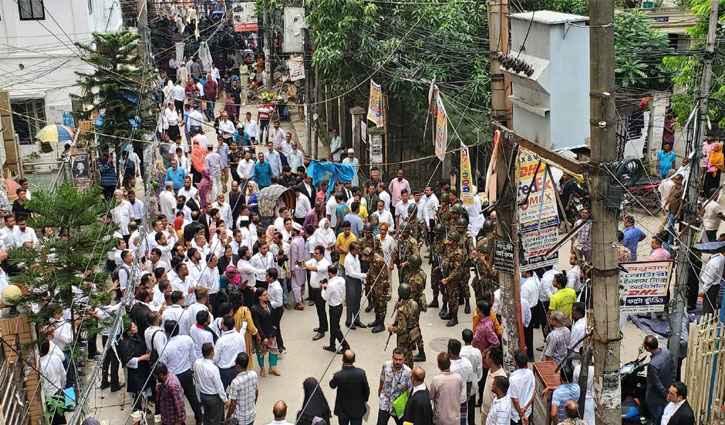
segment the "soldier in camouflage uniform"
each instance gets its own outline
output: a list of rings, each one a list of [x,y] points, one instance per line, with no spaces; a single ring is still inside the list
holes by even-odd
[[[470,269],[473,264],[471,259],[474,255],[474,247],[473,238],[467,233],[468,221],[464,218],[459,218],[456,223],[456,230],[459,234],[461,236],[460,247],[463,253],[463,276],[460,282],[461,283],[460,294],[462,294],[465,300],[465,314],[470,314],[470,296],[471,296],[469,283],[471,275]]]
[[[446,225],[449,232],[455,232],[457,228],[457,224],[459,219],[463,218],[463,214],[465,210],[461,204],[455,204],[450,207],[450,216],[449,221]]]
[[[443,193],[439,199],[439,206],[436,215],[437,222],[441,224],[445,227],[449,226],[451,216],[450,211],[448,206],[449,204],[449,196],[447,193]]]
[[[366,281],[366,287],[372,287],[372,296],[376,319],[367,325],[372,328],[372,333],[378,333],[384,331],[384,320],[387,309],[386,290],[389,285],[388,279],[387,266],[382,256],[376,253],[370,248],[366,248],[363,252],[363,260],[369,263]]]
[[[373,232],[374,228],[373,224],[368,222],[363,225],[363,235],[358,242],[360,247],[360,252],[364,252],[367,247],[374,251],[375,239]],[[364,289],[364,294],[367,294],[367,305],[364,311],[369,313],[373,308],[373,303],[372,294],[370,290],[371,286],[366,279]],[[369,264],[365,261],[361,261],[360,264],[362,273],[366,273],[368,270]]]
[[[397,334],[397,348],[401,349],[404,353],[405,359],[405,364],[412,368],[413,366],[413,359],[412,352],[416,347],[415,337],[419,330],[417,318],[419,315],[419,309],[417,303],[411,299],[411,289],[408,284],[402,283],[398,289],[398,295],[400,300],[397,306],[396,320],[393,324],[388,326],[388,332]]]
[[[447,315],[440,317],[444,320],[449,320],[446,324],[447,327],[455,326],[458,322],[457,316],[458,310],[458,293],[459,283],[463,276],[463,254],[459,246],[461,238],[459,233],[453,232],[448,234],[446,241],[446,249],[443,257],[442,266],[444,278],[442,279],[441,284],[445,285],[449,300],[448,301],[449,310]]]
[[[410,273],[410,277],[407,281],[411,288],[411,299],[415,301],[419,307],[419,312],[414,321],[419,325],[420,311],[427,311],[426,301],[425,299],[424,292],[426,285],[427,277],[424,271],[420,268],[422,264],[422,260],[419,255],[412,255],[408,257],[407,264],[407,269]],[[421,330],[421,335],[415,342],[418,348],[418,353],[412,360],[416,362],[422,362],[426,360],[426,356],[424,350],[424,344]]]
[[[493,270],[493,251],[495,239],[494,230],[494,225],[492,220],[488,219],[484,221],[481,232],[484,236],[478,239],[476,250],[476,258],[474,261],[478,276],[478,281],[473,283],[476,303],[483,298],[483,294],[489,291],[493,292],[498,289],[499,285],[496,279],[496,274]]]
[[[418,247],[420,248],[425,240],[425,234],[426,226],[422,219],[419,219],[417,215],[418,208],[416,204],[413,204],[408,207],[408,222],[411,227],[411,235],[418,243]]]
[[[442,295],[442,302],[443,306],[440,313],[443,315],[447,314],[448,309],[447,307],[448,299],[445,286],[441,285],[440,282],[443,277],[441,266],[443,253],[445,248],[445,229],[440,223],[435,225],[432,230],[434,234],[433,243],[431,247],[432,273],[432,287],[434,300],[427,306],[431,308],[439,308],[438,298],[439,290]]]
[[[410,255],[419,255],[419,246],[417,241],[411,235],[411,228],[410,223],[405,222],[401,227],[401,234],[398,239],[395,251],[395,257],[398,264],[398,277],[400,283],[404,282],[406,277],[405,262]]]

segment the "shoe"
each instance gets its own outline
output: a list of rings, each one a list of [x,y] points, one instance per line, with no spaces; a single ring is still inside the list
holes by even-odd
[[[111,386],[111,392],[116,392],[123,388],[125,385],[125,383],[120,383],[114,386]]]
[[[314,341],[324,338],[325,334],[324,332],[319,332],[315,334],[312,339]]]
[[[446,327],[452,327],[457,325],[458,323],[457,316],[455,315],[453,315],[450,320],[446,323]]]
[[[432,302],[428,304],[428,307],[431,308],[439,308],[438,298],[436,296]]]
[[[464,313],[466,314],[470,314],[471,310],[469,298],[465,300],[465,304]]]
[[[385,329],[382,322],[380,322],[372,329],[372,333],[379,333],[384,331]]]
[[[283,304],[284,309],[287,310],[291,310],[292,308],[289,304],[285,303],[286,304]]]
[[[348,328],[352,327],[351,326],[351,323],[349,322],[345,322],[345,326]]]
[[[536,350],[537,351],[543,351],[544,346],[539,346],[541,347],[537,347]]]
[[[313,329],[314,332],[318,332],[321,330],[319,329],[321,328],[317,327]]]
[[[287,353],[287,352],[286,348],[283,347],[279,350],[278,355],[279,356],[281,356]]]
[[[336,350],[334,346],[323,346],[322,349],[331,352],[336,352]]]
[[[464,305],[465,302],[463,297],[459,297],[459,300],[458,305]]]
[[[369,302],[368,305],[365,309],[365,312],[368,313],[372,311],[373,309],[373,307]]]
[[[275,367],[271,366],[269,368],[269,373],[272,375],[277,376],[281,376],[281,374]]]
[[[358,328],[354,325],[356,324],[352,324],[352,325],[348,327],[351,330],[355,330]]]
[[[260,370],[260,377],[264,377],[266,376],[266,372],[264,367],[263,366]]]
[[[425,362],[426,360],[426,356],[424,350],[421,348],[416,356],[414,356],[412,360],[415,362]]]
[[[294,310],[298,310],[303,311],[304,309],[304,305],[302,303],[298,303],[294,306]]]
[[[315,305],[314,301],[310,300],[308,303],[308,306],[313,306]]]
[[[105,389],[110,387],[111,386],[110,383],[106,382],[102,382],[100,386],[101,391],[102,390],[106,390]]]
[[[448,311],[445,315],[441,315],[440,318],[442,320],[449,320],[453,317],[452,316]]]
[[[354,324],[355,327],[363,329],[368,327],[367,326],[358,320]]]
[[[439,313],[440,316],[442,316],[448,313],[448,308],[447,303],[443,303],[442,307]]]

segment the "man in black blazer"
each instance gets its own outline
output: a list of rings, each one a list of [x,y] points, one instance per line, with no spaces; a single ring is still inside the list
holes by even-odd
[[[142,331],[144,332],[150,325],[147,321],[147,317],[151,310],[149,304],[153,299],[153,293],[145,288],[139,291],[136,297],[137,301],[130,309],[130,314],[132,319],[138,328],[140,335],[143,335]]]
[[[305,174],[302,182],[299,183],[298,186],[300,188],[300,192],[310,200],[310,205],[314,205],[316,193],[316,188],[312,184],[312,178]]]
[[[335,374],[329,384],[332,389],[337,389],[334,412],[338,419],[340,425],[362,425],[362,421],[363,417],[366,413],[366,404],[370,394],[370,389],[364,369],[354,367],[355,355],[354,351],[347,349],[343,355],[343,368]]]
[[[694,413],[686,399],[687,393],[687,386],[681,382],[675,382],[669,389],[667,396],[668,403],[665,408],[662,419],[661,425],[691,425],[695,424]]]
[[[412,423],[415,425],[433,425],[433,414],[429,392],[425,384],[425,371],[420,367],[415,367],[411,373],[411,379],[413,387],[412,392],[406,405],[403,417],[403,421]]]

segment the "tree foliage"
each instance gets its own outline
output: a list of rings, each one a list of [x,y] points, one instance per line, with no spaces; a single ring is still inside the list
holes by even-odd
[[[27,207],[36,213],[34,218],[29,216],[28,226],[38,228],[52,227],[53,231],[52,237],[40,238],[38,246],[32,248],[22,247],[11,249],[8,254],[9,261],[20,269],[21,273],[12,277],[11,282],[21,285],[26,290],[18,305],[27,314],[29,321],[40,324],[47,323],[53,313],[41,307],[53,303],[70,310],[74,317],[82,317],[88,304],[76,302],[84,296],[92,307],[108,304],[110,297],[106,290],[108,275],[98,270],[108,252],[116,243],[111,236],[115,229],[113,224],[101,224],[98,217],[108,211],[108,204],[100,201],[101,188],[97,186],[82,192],[67,182],[52,194],[42,191],[34,192],[32,199],[27,202]]]
[[[94,113],[104,111],[103,122],[100,128],[100,144],[113,146],[118,154],[121,147],[128,143],[130,139],[140,139],[154,130],[156,123],[152,116],[153,103],[145,101],[152,88],[153,72],[137,49],[140,36],[127,30],[116,33],[102,34],[94,33],[89,44],[76,43],[77,47],[82,51],[85,61],[94,67],[91,73],[76,71],[78,84],[82,90],[82,95],[73,97],[88,108],[78,112],[79,119],[90,119]]]
[[[661,58],[672,51],[669,45],[668,35],[651,26],[653,21],[641,12],[636,11],[619,13],[615,17],[615,73],[616,83],[619,89],[638,88],[648,88],[656,85],[659,78],[669,78],[669,72],[662,63]]]
[[[691,111],[695,106],[699,95],[702,71],[702,65],[703,53],[698,53],[693,55],[683,56],[672,56],[664,58],[664,63],[667,69],[673,73],[673,80],[675,84],[675,93],[672,98],[671,104],[680,124],[684,124]],[[704,50],[706,38],[711,0],[690,0],[691,13],[697,17],[697,23],[685,31],[691,39],[691,49],[698,51]],[[725,75],[725,65],[720,55],[716,55],[712,65],[713,76],[710,91],[710,98],[725,102],[725,86],[722,79]],[[725,38],[725,30],[722,24],[725,20],[725,3],[719,3],[719,23],[716,34],[717,39]],[[725,128],[725,118],[721,112],[712,107],[709,111],[711,119],[715,120],[720,128]]]

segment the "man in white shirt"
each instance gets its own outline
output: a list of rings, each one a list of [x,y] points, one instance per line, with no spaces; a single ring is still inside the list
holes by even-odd
[[[695,424],[695,419],[693,411],[686,399],[688,391],[687,386],[681,382],[675,382],[669,389],[667,396],[668,403],[665,408],[662,416],[661,425],[680,424]]]
[[[218,131],[222,136],[225,142],[228,144],[232,143],[234,134],[236,134],[236,128],[233,122],[229,120],[228,113],[224,109],[221,113],[222,120],[219,123],[219,127]]]
[[[201,350],[203,357],[197,360],[194,365],[194,383],[200,394],[201,404],[204,409],[204,419],[205,423],[214,424],[220,424],[224,413],[224,406],[227,402],[227,396],[220,375],[220,371],[212,360],[215,354],[214,343],[208,342],[204,343]]]
[[[332,264],[327,268],[328,274],[328,282],[325,284],[321,284],[322,290],[321,297],[328,303],[329,309],[330,341],[329,346],[323,347],[325,351],[336,352],[336,340],[340,342],[341,346],[340,350],[343,352],[350,348],[340,328],[340,322],[343,308],[342,304],[345,299],[345,290],[346,284],[344,279],[338,275],[338,264]]]
[[[325,214],[330,224],[330,228],[334,230],[336,228],[337,220],[336,212],[336,208],[339,202],[334,191],[327,201],[325,207]]]
[[[235,361],[237,354],[246,351],[246,345],[244,336],[246,331],[246,321],[243,326],[240,332],[236,332],[234,318],[230,316],[226,316],[223,320],[222,325],[222,334],[216,343],[215,347],[214,362],[219,368],[223,385],[225,389],[229,386],[238,373],[235,367]]]
[[[144,215],[144,203],[136,198],[135,192],[131,190],[127,192],[127,199],[131,206],[132,211],[132,215],[135,221],[140,222]]]
[[[287,158],[290,168],[293,173],[296,173],[298,168],[299,167],[304,165],[304,154],[298,147],[297,142],[291,141],[291,134],[287,132],[287,137],[291,147],[291,152],[285,154]]]
[[[165,324],[170,321],[178,322],[179,319],[185,311],[183,306],[184,302],[184,292],[178,290],[174,290],[171,294],[171,305],[167,306],[164,310],[162,314],[162,324],[166,325]]]
[[[250,151],[245,151],[244,155],[244,159],[239,162],[237,166],[237,174],[245,183],[253,178],[254,174],[254,170],[255,162],[252,158],[252,155]]]
[[[42,389],[47,401],[52,397],[56,397],[63,394],[66,382],[66,373],[61,359],[57,356],[50,353],[50,341],[43,341],[40,346],[40,365]],[[62,411],[54,412],[53,423],[65,423]],[[55,421],[57,418],[58,422]]]
[[[507,425],[512,422],[514,411],[512,407],[512,400],[508,392],[510,390],[509,383],[509,379],[504,376],[497,376],[494,380],[492,386],[492,392],[496,395],[489,410],[485,425]]]
[[[255,139],[257,138],[258,130],[258,126],[256,121],[252,119],[252,114],[249,112],[246,113],[246,118],[242,124],[244,136],[245,145],[250,143],[250,139],[254,138]]]
[[[258,287],[266,288],[268,285],[266,281],[266,271],[269,269],[274,267],[276,263],[274,256],[270,251],[268,242],[264,241],[260,241],[257,254],[252,257],[250,263],[252,267],[256,268],[259,272],[255,274],[256,283],[255,286]]]
[[[388,224],[391,232],[394,232],[395,228],[395,223],[393,219],[392,215],[389,210],[385,207],[385,203],[381,198],[377,203],[377,210],[373,214],[377,216],[380,224],[384,223]]]
[[[30,248],[38,247],[38,239],[34,230],[34,229],[27,227],[27,221],[26,217],[21,217],[17,219],[17,225],[13,229],[12,233],[15,244],[15,246],[19,247],[23,247],[27,243],[31,244]]]
[[[332,128],[332,136],[330,144],[330,154],[332,161],[336,162],[340,162],[341,157],[342,145],[342,141],[337,128]]]
[[[448,339],[448,354],[451,362],[450,369],[451,373],[456,373],[460,375],[463,381],[463,385],[460,398],[461,418],[467,418],[468,401],[472,394],[473,382],[476,378],[471,362],[466,358],[460,356],[462,347],[460,341],[456,339]]]
[[[203,358],[202,349],[203,345],[208,342],[213,344],[218,336],[208,327],[211,322],[209,312],[205,310],[197,311],[195,318],[195,325],[189,330],[189,335],[194,342],[196,356],[199,358]],[[185,315],[189,314],[188,310]]]
[[[167,338],[163,328],[161,327],[162,321],[162,315],[156,311],[152,311],[147,315],[147,320],[150,325],[144,332],[144,339],[148,352],[150,353],[155,349],[160,354],[167,342]]]
[[[274,268],[269,268],[266,273],[266,280],[269,286],[267,290],[268,294],[268,299],[270,304],[273,323],[277,330],[277,343],[280,356],[285,353],[284,343],[281,330],[281,320],[284,312],[283,303],[284,294],[283,289],[278,279],[278,269]],[[273,374],[272,372],[277,370],[272,366],[270,366],[270,373]]]
[[[187,201],[195,198],[198,192],[198,189],[192,185],[192,180],[191,176],[184,176],[184,186],[179,189],[177,196],[184,196]]]
[[[111,211],[113,218],[113,222],[119,225],[119,231],[125,238],[129,233],[128,226],[133,219],[133,214],[131,206],[129,202],[123,198],[123,190],[117,189],[114,194],[116,205]]]
[[[325,302],[321,294],[322,288],[320,282],[327,277],[327,268],[331,263],[324,257],[325,249],[323,246],[318,245],[314,249],[312,258],[303,263],[300,267],[311,272],[310,277],[310,298],[315,303],[318,319],[318,327],[314,329],[316,333],[312,340],[314,341],[323,338],[328,329],[327,315],[325,311]]]
[[[175,217],[175,212],[177,204],[177,199],[174,193],[173,182],[167,181],[165,184],[165,190],[159,194],[159,206],[161,213],[168,217]]]
[[[390,211],[390,206],[391,200],[390,195],[385,189],[385,187],[383,183],[379,183],[377,189],[378,194],[378,198],[384,202],[384,208],[386,211]]]
[[[583,343],[581,340],[586,336],[587,330],[587,322],[585,312],[585,305],[581,302],[577,302],[572,307],[572,318],[574,322],[571,329],[571,338],[569,348],[572,352],[572,358],[579,358],[581,348]]]
[[[228,202],[225,201],[225,197],[224,193],[219,193],[216,198],[216,202],[212,203],[212,208],[216,208],[219,209],[220,217],[225,223],[227,228],[231,229],[233,225],[232,211],[231,207]]]
[[[359,161],[354,155],[354,150],[351,148],[347,150],[347,155],[342,161],[343,164],[352,165],[354,168],[354,175],[351,182],[353,187],[359,187],[359,183],[358,172],[360,167],[359,165]]]
[[[269,164],[271,168],[272,174],[274,176],[280,176],[282,169],[282,165],[281,158],[279,154],[275,149],[273,144],[271,141],[267,143],[268,152],[265,154],[265,158]]]
[[[345,276],[345,281],[346,285],[345,289],[346,301],[346,326],[354,330],[356,327],[363,328],[367,328],[361,321],[359,315],[360,304],[362,293],[363,282],[367,275],[361,272],[360,255],[360,246],[358,242],[352,242],[349,247],[349,251],[344,260]]]
[[[179,333],[183,335],[189,335],[189,334],[197,319],[197,313],[200,311],[209,311],[207,305],[209,294],[208,289],[200,286],[198,286],[194,291],[196,302],[188,306],[186,311],[179,320]],[[211,317],[209,322],[213,321],[213,317]]]
[[[193,340],[187,335],[180,335],[177,321],[168,321],[164,323],[164,328],[169,338],[167,344],[161,353],[159,353],[159,361],[165,364],[169,373],[176,375],[184,391],[185,396],[189,403],[194,413],[196,423],[203,423],[203,417],[200,403],[198,398],[193,376],[192,368],[197,359]]]
[[[274,120],[273,127],[270,136],[271,141],[275,150],[281,150],[282,145],[286,138],[286,132],[279,127],[280,123],[279,120]]]
[[[483,372],[483,361],[481,351],[471,345],[474,334],[470,329],[464,329],[462,332],[462,338],[464,345],[461,349],[460,353],[460,357],[468,359],[472,366],[474,377],[472,384],[471,391],[472,396],[468,400],[468,423],[472,425],[475,424],[475,414],[476,410],[475,401],[475,395],[478,394],[479,382],[482,386]]]
[[[273,411],[274,421],[267,425],[294,425],[286,420],[287,410],[287,406],[284,401],[280,400],[274,404]]]
[[[400,227],[400,221],[402,216],[402,220],[407,221],[408,213],[408,206],[413,204],[409,198],[409,194],[406,188],[401,191],[401,199],[395,207],[395,227],[398,228]]]
[[[299,185],[294,187],[296,198],[296,202],[294,214],[294,221],[299,224],[302,225],[307,214],[312,208],[309,199],[302,193]]]
[[[725,217],[719,202],[720,198],[718,194],[718,199],[710,201],[704,207],[702,219],[702,223],[705,230],[705,234],[707,237],[707,242],[713,242],[717,241],[717,232],[720,226],[721,222]]]
[[[527,367],[528,363],[527,355],[522,351],[517,351],[514,355],[514,361],[516,369],[511,373],[510,380],[510,386],[508,390],[508,394],[511,399],[511,421],[515,423],[521,423],[521,416],[530,417],[534,398],[535,380],[532,370]],[[489,412],[489,419],[491,414]]]

